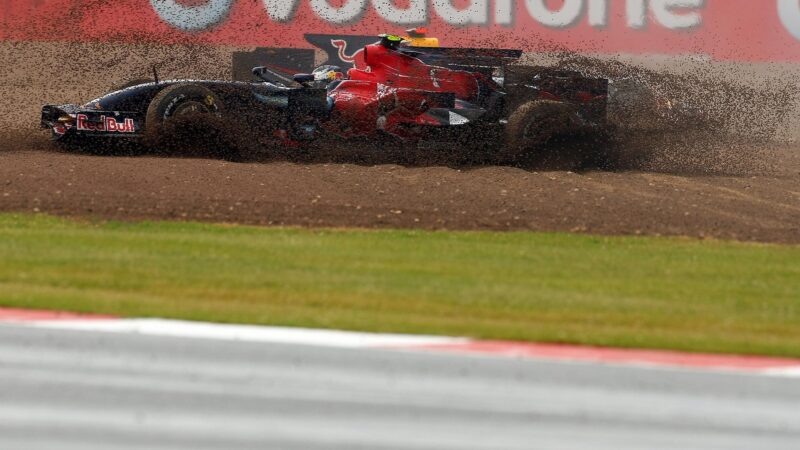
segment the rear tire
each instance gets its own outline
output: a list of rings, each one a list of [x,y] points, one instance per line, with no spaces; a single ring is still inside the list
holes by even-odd
[[[520,105],[509,117],[508,122],[505,127],[505,148],[499,153],[503,162],[518,163],[529,158],[541,150],[544,145],[554,136],[567,130],[570,125],[570,117],[573,113],[573,109],[570,105],[560,102],[548,100],[533,100]]]

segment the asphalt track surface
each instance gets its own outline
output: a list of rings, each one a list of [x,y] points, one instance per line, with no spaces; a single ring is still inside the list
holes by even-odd
[[[156,449],[459,449],[796,449],[800,443],[800,382],[796,379],[716,372],[644,368],[390,350],[325,348],[311,346],[161,337],[84,331],[41,329],[3,323],[0,327],[0,448],[117,449],[139,448]]]

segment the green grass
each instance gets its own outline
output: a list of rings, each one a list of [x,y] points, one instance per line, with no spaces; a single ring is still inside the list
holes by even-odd
[[[0,215],[0,305],[199,320],[469,336],[491,338],[655,348],[800,356],[800,247],[779,246],[669,238],[599,237],[567,234],[286,229],[165,222],[152,223],[80,222],[39,215],[5,215]]]

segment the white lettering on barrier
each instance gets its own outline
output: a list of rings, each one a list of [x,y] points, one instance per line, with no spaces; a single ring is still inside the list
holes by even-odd
[[[355,21],[366,12],[367,6],[367,0],[346,0],[344,4],[340,7],[334,7],[326,0],[311,0],[311,7],[318,17],[332,24],[345,24]]]
[[[595,0],[593,1],[589,1],[588,8],[589,23],[592,27],[599,28],[604,28],[608,25],[609,7],[607,0]]]
[[[626,5],[626,14],[628,27],[634,29],[641,29],[645,27],[647,23],[647,0],[627,0]]]
[[[778,14],[782,23],[789,33],[797,39],[800,40],[800,0],[778,0],[777,6],[778,10]]]
[[[451,0],[432,0],[434,7],[438,14],[446,23],[456,26],[479,25],[487,25],[489,21],[489,5],[488,0],[470,0],[469,8],[459,9],[453,5]]]
[[[705,6],[705,0],[651,0],[651,9],[656,20],[661,24],[667,28],[676,30],[696,28],[702,24],[702,15],[696,10]],[[675,13],[673,9],[694,9],[694,11],[687,12],[683,14]]]
[[[311,10],[322,20],[334,25],[353,23],[361,18],[371,3],[378,15],[392,25],[414,25],[427,23],[430,19],[429,5],[444,22],[453,26],[490,25],[490,0],[469,0],[469,7],[457,8],[451,0],[409,0],[408,7],[400,9],[394,0],[345,0],[341,6],[334,6],[327,0],[309,0]],[[494,0],[494,20],[497,24],[509,26],[515,22],[516,2],[524,1],[528,14],[536,21],[547,27],[563,29],[575,26],[586,14],[590,26],[597,28],[606,28],[609,22],[609,0],[564,0],[560,7],[551,9],[546,0]],[[635,29],[647,28],[649,11],[655,22],[668,29],[679,30],[691,29],[701,26],[703,18],[701,10],[706,4],[706,0],[625,0],[626,26]],[[205,4],[190,6],[182,4],[177,0],[149,0],[152,6],[161,19],[176,28],[187,32],[204,31],[224,21],[236,0],[207,0]],[[298,8],[299,0],[261,0],[271,20],[284,23],[293,21]],[[781,20],[791,33],[800,40],[800,6],[797,0],[777,0]]]
[[[377,13],[385,20],[390,23],[398,25],[419,25],[427,23],[428,19],[428,0],[410,0],[409,8],[398,8],[395,4],[394,0],[373,0],[372,3]]]
[[[529,12],[532,17],[544,26],[555,28],[565,28],[573,26],[580,20],[583,10],[583,0],[565,0],[560,9],[554,11],[547,7],[545,0],[526,0],[526,5]]]
[[[626,0],[626,8],[627,24],[630,28],[641,29],[647,26],[647,14],[649,9],[658,23],[666,28],[675,30],[696,28],[702,24],[702,15],[699,10],[705,6],[706,0]],[[565,0],[559,9],[551,9],[545,0],[525,0],[528,12],[533,19],[545,26],[555,28],[568,28],[574,26],[580,21],[586,6],[589,25],[596,28],[604,28],[608,25],[609,9],[609,0]],[[502,2],[502,8],[497,11],[514,11],[507,0],[496,0],[496,7]],[[513,17],[503,17],[504,21],[497,20],[501,24],[507,24],[513,22]],[[692,9],[678,14],[674,9]]]
[[[495,22],[498,24],[508,26],[514,24],[514,0],[495,0]]]
[[[283,23],[289,22],[292,20],[297,9],[298,0],[263,0],[264,7],[272,20]]]
[[[235,0],[208,0],[206,4],[202,5],[190,6],[183,5],[174,0],[150,0],[151,5],[161,19],[174,27],[184,31],[202,31],[220,23],[226,18]]]

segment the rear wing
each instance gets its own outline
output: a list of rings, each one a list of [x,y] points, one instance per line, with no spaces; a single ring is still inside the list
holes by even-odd
[[[515,62],[522,57],[522,50],[471,48],[419,47],[400,47],[398,51],[417,58],[428,64],[456,68],[499,68]]]
[[[534,86],[538,89],[562,96],[570,97],[574,94],[583,92],[596,96],[607,96],[609,88],[609,79],[589,77],[578,71],[542,66],[531,66],[513,65],[507,67],[504,81],[507,88],[519,86]]]
[[[607,110],[609,80],[604,78],[595,78],[587,76],[578,71],[561,69],[556,67],[511,65],[505,68],[504,88],[507,93],[508,105],[512,110],[527,101],[539,99],[554,100],[565,102],[578,106],[584,118],[596,123],[601,123],[606,120]]]

